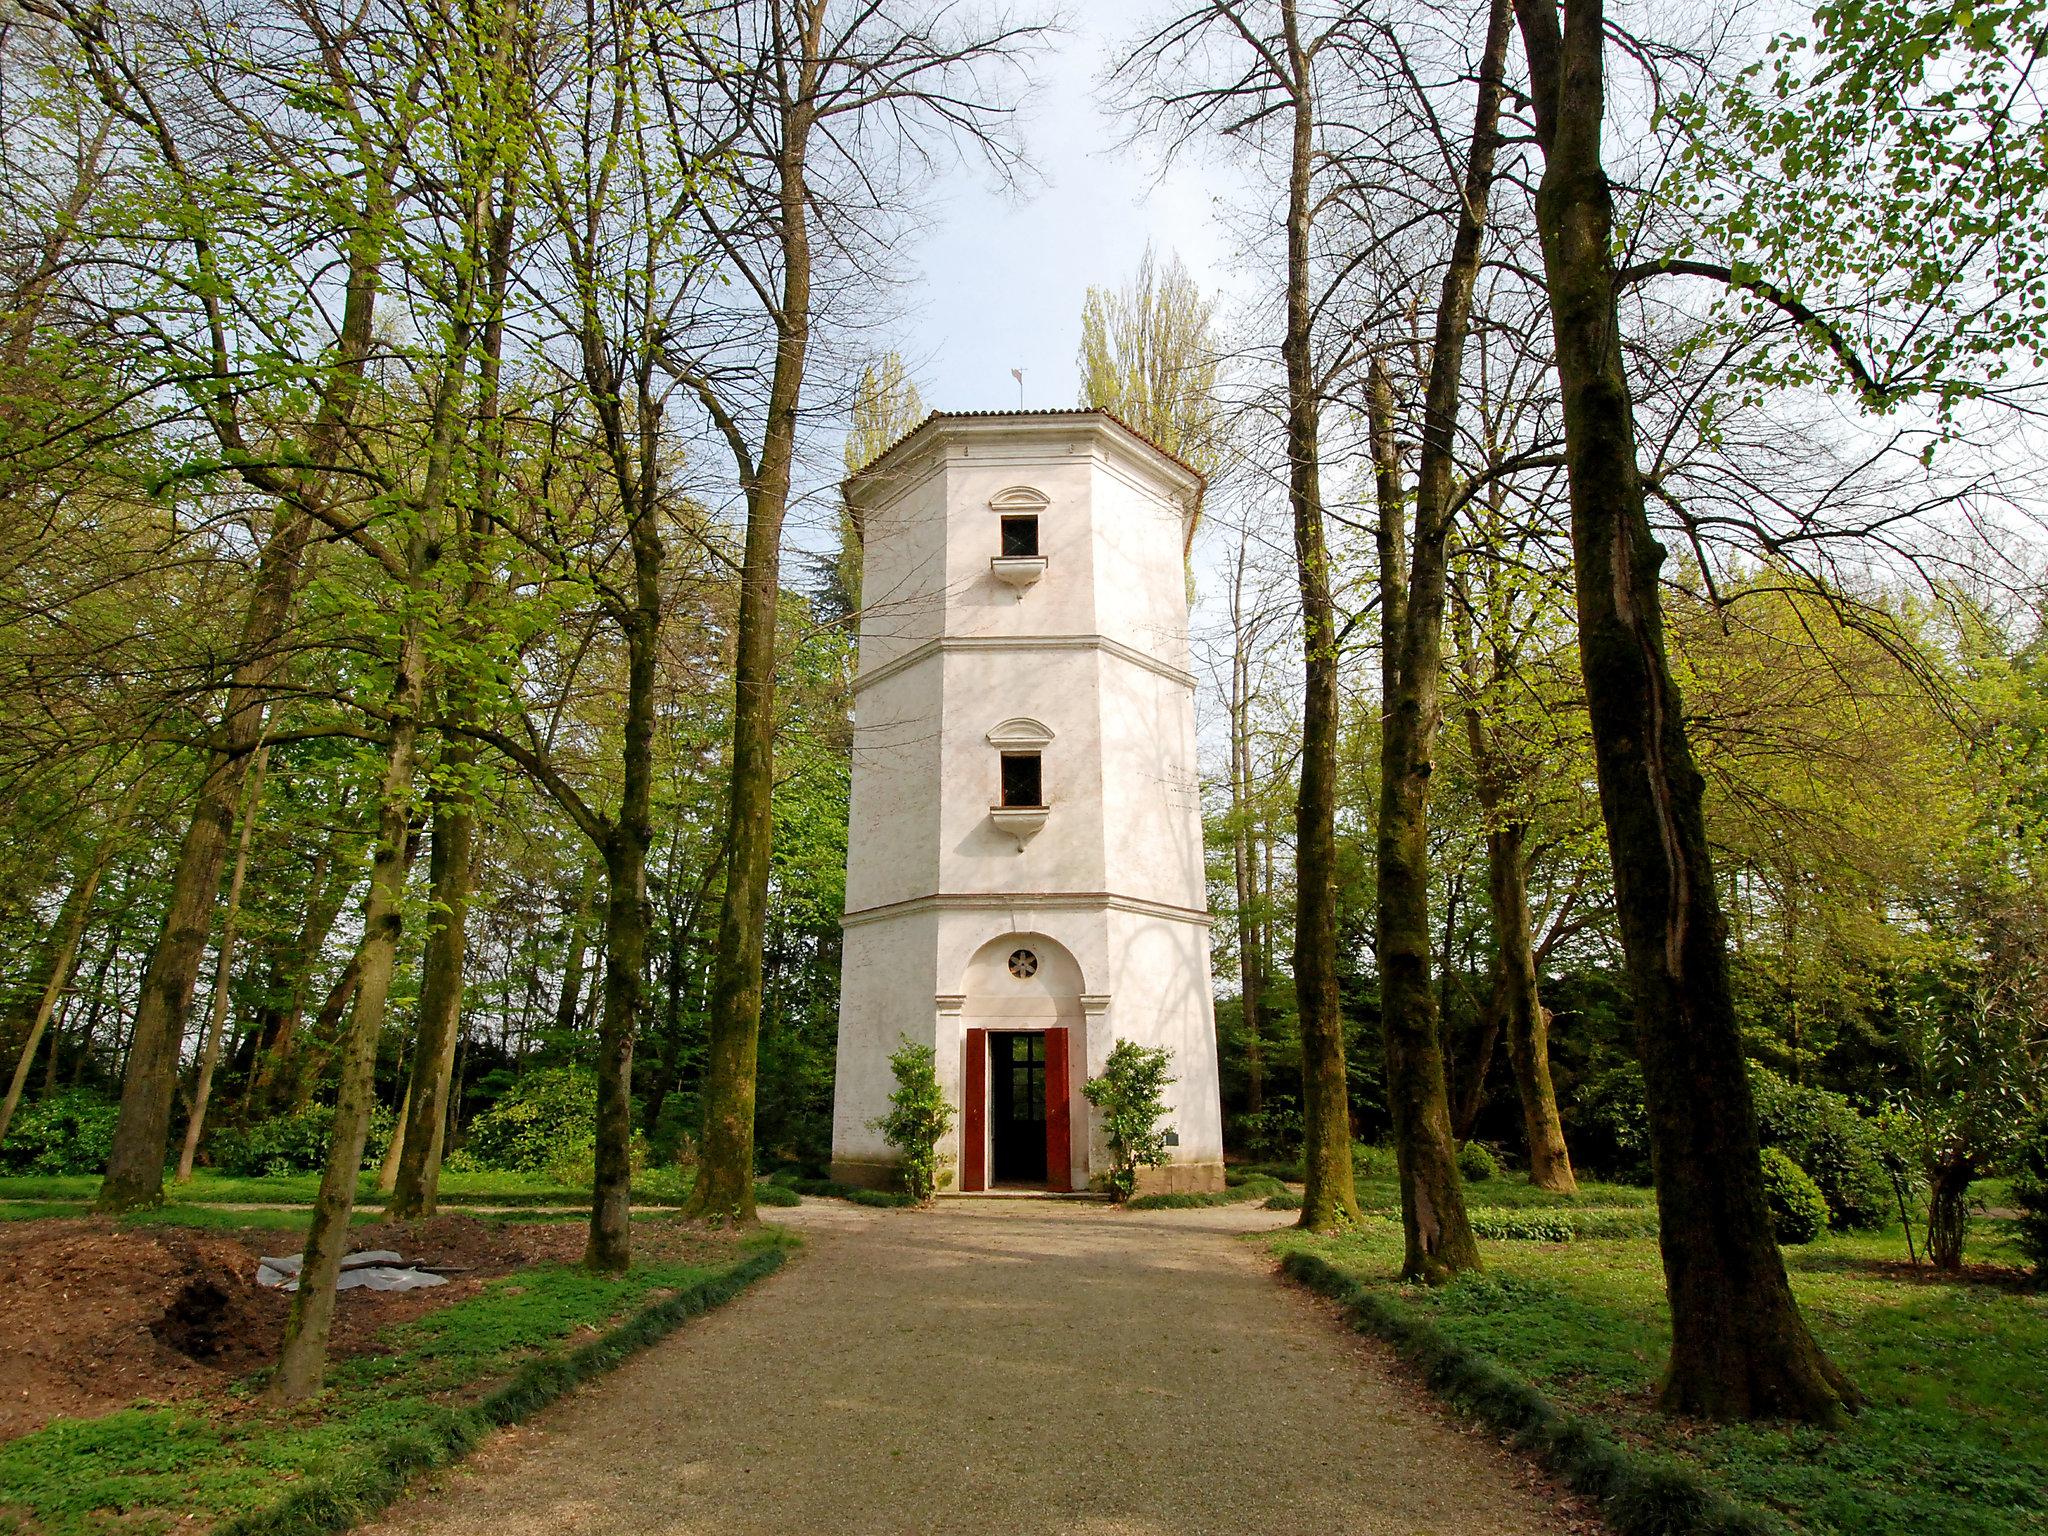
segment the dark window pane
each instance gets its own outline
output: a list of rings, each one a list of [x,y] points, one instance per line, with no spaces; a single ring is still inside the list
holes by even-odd
[[[1004,753],[1001,759],[1002,781],[1002,804],[1006,807],[1037,807],[1043,804],[1042,791],[1041,759],[1038,753]]]
[[[1038,520],[1036,516],[1006,516],[1001,519],[1002,555],[1006,557],[1034,557],[1039,554],[1038,531]]]

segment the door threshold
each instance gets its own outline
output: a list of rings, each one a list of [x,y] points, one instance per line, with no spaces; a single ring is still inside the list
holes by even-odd
[[[938,1191],[938,1199],[980,1200],[995,1199],[1108,1203],[1114,1199],[1110,1194],[1093,1191],[1069,1191],[1017,1186],[1005,1186],[976,1191],[964,1191],[953,1189]]]

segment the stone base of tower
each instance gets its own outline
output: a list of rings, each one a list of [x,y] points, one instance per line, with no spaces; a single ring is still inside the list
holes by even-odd
[[[852,1186],[892,1188],[898,1159],[875,1128],[894,1087],[888,1056],[905,1041],[931,1048],[941,1090],[954,1112],[954,1127],[938,1147],[949,1193],[1022,1188],[1078,1193],[1092,1189],[1109,1165],[1108,1147],[1082,1086],[1101,1071],[1117,1039],[1165,1047],[1172,1057],[1164,1123],[1178,1137],[1174,1163],[1146,1172],[1143,1192],[1205,1192],[1223,1188],[1222,1147],[1206,920],[1200,914],[1131,909],[1096,898],[940,898],[881,913],[856,915],[846,927],[834,1116],[833,1177]],[[1019,1112],[1025,1102],[1041,1120]]]
[[[1139,1170],[1135,1192],[1137,1196],[1164,1194],[1203,1194],[1221,1192],[1226,1186],[1223,1162],[1210,1162],[1171,1163]]]
[[[900,1188],[899,1166],[896,1162],[881,1159],[848,1158],[834,1157],[829,1166],[829,1174],[832,1181],[858,1188],[890,1191]]]

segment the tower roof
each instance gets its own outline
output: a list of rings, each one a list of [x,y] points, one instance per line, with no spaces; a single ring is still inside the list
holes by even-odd
[[[997,423],[1072,420],[1098,420],[1111,426],[1143,448],[1190,476],[1195,484],[1195,494],[1188,513],[1187,537],[1191,541],[1199,518],[1208,478],[1191,464],[1109,410],[1099,408],[1081,407],[1022,410],[933,411],[865,466],[843,480],[846,491],[880,472],[885,466],[934,429],[953,422]]]

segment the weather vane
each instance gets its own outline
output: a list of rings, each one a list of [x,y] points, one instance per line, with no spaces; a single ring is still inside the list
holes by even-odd
[[[1018,384],[1019,396],[1019,409],[1022,410],[1024,406],[1024,376],[1025,370],[1021,368],[1011,368],[1011,374]]]

